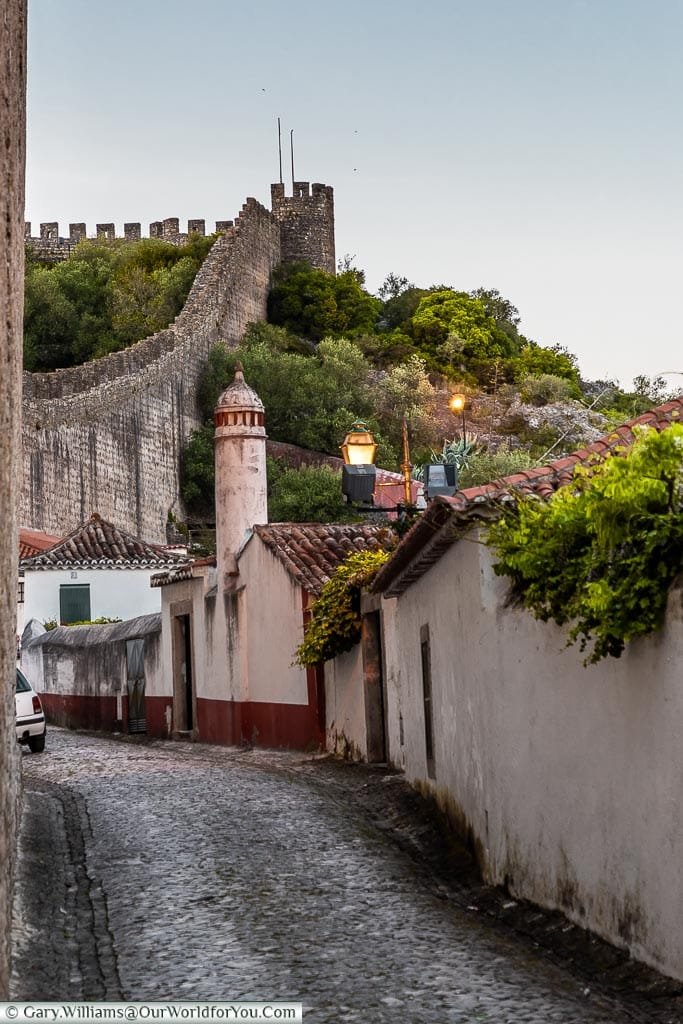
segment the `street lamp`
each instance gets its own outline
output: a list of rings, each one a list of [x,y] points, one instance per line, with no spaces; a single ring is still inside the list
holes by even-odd
[[[449,408],[456,416],[459,412],[462,417],[462,438],[463,442],[466,442],[466,421],[465,417],[466,395],[461,393],[454,393],[449,401]]]
[[[355,421],[340,447],[342,452],[344,463],[348,465],[370,465],[374,463],[377,445],[371,432],[363,421]]]
[[[371,432],[363,421],[355,421],[340,447],[344,461],[342,473],[342,492],[350,503],[372,505],[376,474],[374,463],[377,445]]]

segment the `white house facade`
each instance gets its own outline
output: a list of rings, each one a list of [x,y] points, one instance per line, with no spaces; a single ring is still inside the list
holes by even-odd
[[[513,894],[556,909],[667,974],[683,979],[683,813],[680,796],[683,791],[683,584],[672,587],[665,627],[657,634],[630,644],[622,656],[585,667],[580,649],[567,646],[566,632],[509,603],[507,582],[493,572],[494,553],[485,545],[481,527],[515,491],[544,497],[572,480],[573,467],[632,439],[631,424],[612,437],[548,466],[435,501],[402,542],[374,585],[382,593],[389,758],[423,789],[430,791],[469,841],[486,881],[506,885]],[[660,430],[683,414],[683,398],[639,419]]]
[[[36,618],[41,623],[50,622],[65,624],[102,618],[127,619],[159,612],[161,605],[158,593],[150,587],[150,577],[162,568],[179,564],[183,559],[176,552],[140,540],[93,514],[89,520],[53,546],[21,561],[20,568],[23,575],[24,623]]]
[[[304,668],[294,663],[311,605],[336,567],[353,551],[376,550],[392,542],[394,534],[385,527],[362,524],[267,524],[264,409],[238,367],[234,381],[220,397],[215,413],[216,452],[217,558],[200,559],[155,575],[151,584],[162,596],[162,676],[171,682],[165,699],[172,710],[173,731],[206,741],[228,744],[250,743],[303,749],[346,744],[364,754],[363,682],[361,661],[352,657],[345,665]],[[160,722],[169,711],[160,707],[153,718]],[[352,696],[349,671],[356,685]],[[343,730],[354,733],[340,739]]]

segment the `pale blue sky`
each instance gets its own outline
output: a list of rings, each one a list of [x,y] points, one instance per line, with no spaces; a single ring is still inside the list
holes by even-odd
[[[248,194],[269,204],[269,183],[277,178],[276,117],[295,132],[296,177],[335,186],[338,254],[354,253],[372,289],[392,270],[424,286],[440,281],[459,288],[496,287],[520,308],[523,331],[542,344],[562,343],[577,354],[586,377],[615,376],[627,385],[635,374],[683,369],[678,297],[683,266],[683,145],[679,113],[683,91],[683,0],[508,0],[320,3],[216,0],[31,0],[29,23],[29,126],[27,220],[58,220],[64,234],[69,221],[86,221],[91,233],[97,221],[153,221],[169,216],[232,219]]]

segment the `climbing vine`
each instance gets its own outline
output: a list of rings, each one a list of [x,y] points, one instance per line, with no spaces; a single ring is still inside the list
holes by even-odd
[[[521,499],[490,528],[488,540],[498,558],[494,571],[511,579],[514,596],[539,619],[569,626],[569,643],[579,641],[582,652],[589,648],[585,663],[595,663],[607,656],[619,657],[629,640],[655,632],[663,623],[670,584],[683,568],[683,424],[674,424],[661,432],[641,427],[631,448],[576,471],[573,485],[558,489],[546,503],[533,498]]]
[[[305,629],[304,638],[296,653],[297,664],[308,666],[329,660],[349,650],[359,641],[361,628],[360,601],[361,588],[368,586],[389,557],[389,553],[383,550],[358,552],[351,555],[341,564],[323,587],[320,595],[313,607],[311,617]]]

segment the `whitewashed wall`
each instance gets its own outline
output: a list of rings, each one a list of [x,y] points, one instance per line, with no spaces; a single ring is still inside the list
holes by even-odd
[[[566,634],[553,625],[537,622],[527,611],[505,607],[506,583],[493,574],[490,552],[471,536],[456,543],[432,569],[397,600],[384,602],[390,757],[412,780],[427,783],[452,814],[473,830],[487,879],[546,906],[561,908],[572,919],[628,949],[638,958],[673,976],[683,978],[683,654],[683,591],[672,592],[666,627],[658,636],[636,642],[622,658],[585,668],[578,648],[566,648]],[[435,779],[427,778],[419,628],[430,628],[435,735]]]
[[[239,560],[240,576],[246,582],[245,599],[245,615],[239,624],[246,657],[248,680],[248,700],[260,702],[278,702],[303,705],[308,703],[306,671],[294,663],[296,649],[303,637],[303,613],[301,589],[292,579],[277,558],[255,534],[243,551]]]
[[[91,618],[106,617],[128,619],[161,611],[160,590],[150,588],[149,581],[152,573],[159,570],[126,569],[112,570],[48,570],[34,571],[26,569],[25,574],[25,592],[24,621],[27,622],[34,618],[40,621],[59,620],[60,610],[59,594],[61,585],[86,584],[90,585]]]
[[[42,694],[64,695],[76,698],[93,698],[120,697],[126,693],[126,644],[129,639],[145,638],[145,673],[147,694],[155,695],[160,689],[160,618],[158,614],[105,625],[61,627],[42,633],[22,646],[21,668],[36,691]]]
[[[362,654],[361,644],[359,642],[352,650],[324,664],[326,708],[327,749],[341,756],[364,760],[367,756],[367,733],[365,711]]]

